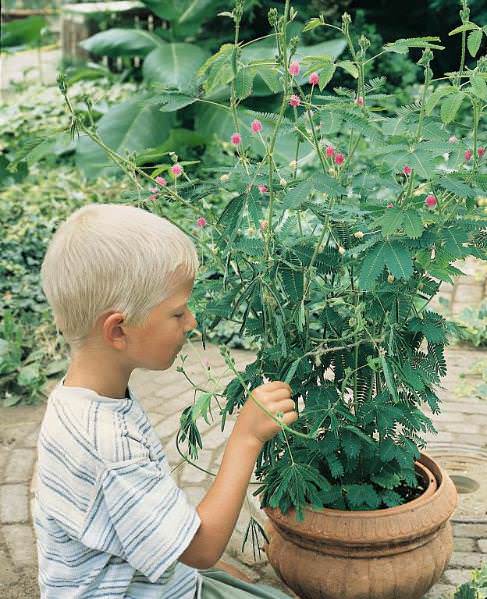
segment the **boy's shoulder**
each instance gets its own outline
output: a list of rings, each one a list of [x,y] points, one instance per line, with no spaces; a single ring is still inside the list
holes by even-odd
[[[80,387],[65,387],[61,381],[49,395],[48,404],[41,428],[40,440],[52,440],[70,454],[85,454],[97,461],[111,463],[135,459],[148,459],[153,452],[159,453],[160,448],[155,445],[150,433],[150,425],[144,412],[130,389],[130,398],[122,399],[114,399],[104,398],[92,390]]]

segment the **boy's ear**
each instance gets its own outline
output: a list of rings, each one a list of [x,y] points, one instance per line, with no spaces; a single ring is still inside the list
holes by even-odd
[[[102,323],[102,333],[105,340],[106,341],[117,349],[124,349],[126,346],[126,334],[123,326],[124,320],[124,315],[119,312],[115,312],[108,315]]]

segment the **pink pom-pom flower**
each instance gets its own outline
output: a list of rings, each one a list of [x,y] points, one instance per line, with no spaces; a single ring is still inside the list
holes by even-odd
[[[160,176],[157,176],[155,179],[156,183],[161,186],[166,186],[167,184],[167,183],[166,179]]]
[[[240,134],[238,133],[233,133],[231,137],[231,143],[234,145],[238,145],[241,143],[242,139]]]
[[[252,121],[251,126],[251,130],[255,133],[262,131],[262,122],[256,119]]]
[[[478,157],[481,158],[484,156],[485,152],[485,148],[483,147],[479,147],[477,150]]]
[[[155,201],[157,198],[157,194],[152,194],[149,196],[149,200],[151,201]]]
[[[290,96],[289,103],[292,107],[296,107],[300,106],[301,102],[300,97],[294,94]]]
[[[327,146],[325,152],[326,152],[326,156],[331,157],[333,157],[335,153],[335,151],[333,147],[331,146]]]
[[[468,161],[472,158],[473,154],[472,150],[468,149],[467,151],[466,149],[464,156],[466,161]]]
[[[204,217],[200,217],[196,222],[197,226],[200,228],[202,228],[206,226],[207,224],[207,222],[205,218]]]
[[[289,68],[289,72],[292,76],[296,76],[299,74],[300,70],[300,65],[298,61],[294,61],[290,64]]]
[[[182,166],[178,164],[174,164],[171,168],[171,173],[176,177],[180,176],[182,174],[183,170]]]
[[[453,135],[449,137],[448,142],[452,144],[457,143],[458,139],[455,135]]]
[[[259,184],[258,187],[259,191],[261,194],[269,192],[267,186],[263,184]]]
[[[334,158],[336,164],[338,165],[342,165],[344,162],[345,158],[343,154],[341,153],[337,153]]]
[[[412,171],[412,168],[406,165],[405,164],[402,171],[405,176],[407,176],[411,175]]]
[[[437,197],[431,194],[425,198],[425,205],[430,208],[434,208],[437,204]]]
[[[319,74],[316,72],[312,72],[309,77],[309,84],[314,85],[312,86],[319,84]]]
[[[390,202],[390,204],[389,202],[386,206],[386,208],[393,208],[394,206],[394,204]]]
[[[358,96],[355,102],[359,106],[363,106],[365,102],[363,96]]]

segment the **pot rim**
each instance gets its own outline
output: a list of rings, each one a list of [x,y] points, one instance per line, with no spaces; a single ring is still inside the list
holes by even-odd
[[[430,477],[428,486],[420,496],[410,501],[400,505],[388,508],[369,510],[344,510],[333,508],[316,508],[310,505],[305,505],[302,511],[318,514],[323,514],[339,518],[356,518],[358,519],[366,517],[385,517],[398,514],[419,507],[424,507],[433,501],[444,489],[447,475],[440,465],[424,453],[420,453],[420,458],[414,463],[421,465]],[[280,512],[279,508],[274,508],[267,506],[262,508],[267,514],[275,512]],[[285,517],[295,513],[295,508],[290,508]]]

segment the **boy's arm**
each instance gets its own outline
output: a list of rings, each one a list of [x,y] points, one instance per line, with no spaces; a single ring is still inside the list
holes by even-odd
[[[195,568],[205,569],[214,566],[224,551],[236,524],[254,467],[257,457],[262,446],[250,439],[246,439],[232,433],[227,444],[219,471],[206,495],[196,508],[201,521],[200,526],[191,543],[178,560]]]

